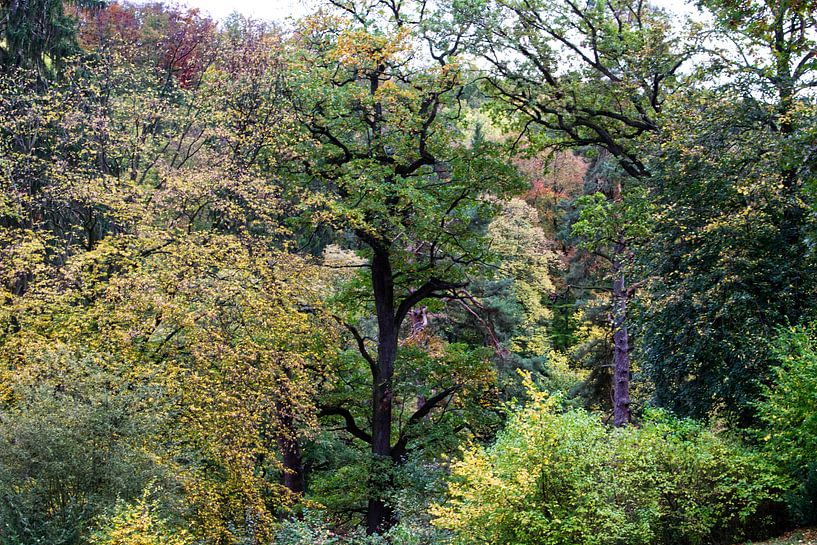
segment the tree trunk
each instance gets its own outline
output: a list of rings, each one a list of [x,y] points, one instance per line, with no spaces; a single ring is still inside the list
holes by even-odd
[[[279,482],[294,494],[301,495],[305,492],[305,470],[300,446],[298,438],[298,428],[290,398],[289,388],[292,384],[293,377],[288,369],[286,375],[288,380],[285,386],[285,391],[274,403],[278,428],[275,440],[281,455],[283,471]]]
[[[301,449],[296,437],[288,435],[278,435],[277,442],[278,446],[281,452],[284,470],[281,479],[281,484],[293,493],[300,495],[304,493],[305,489],[305,473]]]
[[[613,405],[614,425],[618,427],[626,425],[630,422],[630,373],[629,341],[626,317],[627,306],[629,297],[625,281],[625,275],[623,270],[622,257],[626,247],[622,240],[615,245],[612,263],[613,271],[612,316],[613,340],[614,345],[613,352],[614,367],[613,380]]]
[[[391,267],[388,254],[384,251],[375,251],[371,266],[372,281],[378,325],[378,348],[376,366],[373,370],[372,403],[372,436],[371,451],[376,472],[384,464],[390,464],[393,391],[393,383],[394,363],[396,358],[398,335],[394,302],[394,288]],[[389,478],[383,479],[374,475],[370,482],[369,500],[367,514],[367,532],[371,534],[383,531],[392,525],[393,513],[383,500],[382,494],[389,485]]]

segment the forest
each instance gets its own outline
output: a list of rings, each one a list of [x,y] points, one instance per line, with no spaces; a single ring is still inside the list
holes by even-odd
[[[0,545],[732,545],[761,541],[817,526],[817,3],[813,0],[703,0],[678,13],[642,0],[322,0],[307,16],[274,22],[233,14],[219,21],[193,6],[117,0],[0,0]]]

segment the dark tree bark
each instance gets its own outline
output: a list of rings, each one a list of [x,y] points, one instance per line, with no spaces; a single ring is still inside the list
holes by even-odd
[[[621,240],[614,246],[612,262],[613,281],[611,318],[613,333],[613,414],[614,425],[618,427],[626,425],[630,422],[631,417],[630,408],[630,377],[631,371],[629,349],[629,339],[627,323],[627,307],[629,300],[629,294],[626,286],[622,260],[625,246]]]
[[[370,264],[372,287],[378,326],[377,355],[371,354],[366,346],[366,338],[352,325],[344,322],[336,317],[353,336],[358,350],[363,358],[370,366],[372,378],[371,393],[371,433],[360,427],[351,411],[342,407],[323,407],[318,416],[339,416],[343,418],[346,431],[356,438],[369,444],[373,460],[377,467],[388,467],[404,463],[409,449],[410,433],[413,426],[422,421],[436,408],[440,406],[460,389],[459,383],[446,388],[420,403],[393,443],[392,439],[394,392],[394,370],[399,346],[398,342],[401,325],[423,299],[430,297],[443,297],[446,293],[463,285],[432,278],[397,301],[395,294],[394,276],[389,249],[384,243],[364,233],[356,233],[373,250]],[[366,525],[368,534],[380,533],[387,530],[396,522],[393,510],[384,499],[384,493],[392,486],[391,477],[372,474],[369,483],[369,497],[366,515]]]
[[[371,273],[378,327],[378,348],[376,365],[372,369],[372,432],[371,451],[375,461],[389,459],[391,454],[391,431],[392,421],[394,364],[397,354],[398,328],[394,299],[394,289],[391,265],[387,250],[375,250],[371,265]],[[371,490],[367,513],[367,530],[370,534],[381,531],[392,524],[393,513],[376,490]]]
[[[286,400],[277,400],[275,404],[279,429],[276,435],[276,443],[280,452],[283,468],[280,483],[295,495],[302,495],[305,491],[305,469],[298,437],[297,423],[291,406]],[[288,378],[292,378],[287,372]]]
[[[399,333],[401,325],[417,304],[427,297],[439,297],[447,291],[461,286],[432,278],[397,302],[395,295],[394,276],[388,248],[384,243],[359,232],[359,237],[369,245],[373,253],[370,265],[372,285],[378,328],[377,353],[374,357],[366,348],[365,339],[355,327],[349,324],[344,324],[354,338],[360,354],[369,364],[372,376],[371,419],[371,434],[358,426],[352,413],[347,409],[336,407],[324,407],[320,412],[321,416],[335,415],[344,418],[346,431],[355,437],[369,444],[373,460],[379,468],[402,464],[407,454],[409,441],[409,431],[413,425],[425,419],[432,410],[441,404],[459,389],[459,384],[442,390],[418,406],[417,410],[411,415],[396,441],[392,442],[393,409],[394,397],[393,384],[395,363],[398,352]],[[390,476],[372,475],[369,484],[370,488],[366,517],[367,533],[372,534],[388,530],[395,522],[394,512],[384,499],[384,492],[391,487]]]
[[[284,468],[281,478],[281,484],[294,494],[302,495],[305,491],[305,472],[301,449],[299,444],[296,438],[280,435],[277,439],[277,443],[282,455],[282,461]]]

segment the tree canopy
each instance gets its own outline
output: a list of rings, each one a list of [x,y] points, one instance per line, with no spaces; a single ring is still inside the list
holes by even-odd
[[[0,545],[126,545],[737,544],[815,522],[817,418],[815,208],[815,4],[785,0],[759,2],[701,1],[689,18],[638,0],[329,0],[284,23],[232,15],[218,22],[196,7],[114,1],[2,0],[0,15]]]

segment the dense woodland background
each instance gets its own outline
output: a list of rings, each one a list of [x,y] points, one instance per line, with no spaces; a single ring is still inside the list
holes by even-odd
[[[733,544],[817,522],[817,171],[817,4],[811,0],[701,0],[695,20],[682,20],[638,0],[331,0],[310,16],[281,25],[233,16],[217,22],[188,7],[89,0],[0,0],[0,545],[454,544],[539,545]]]

